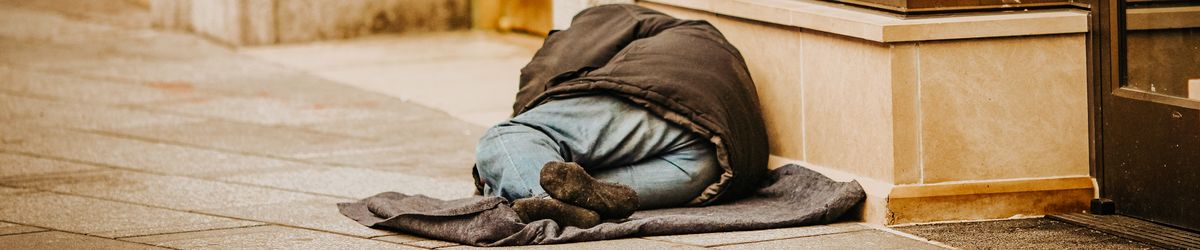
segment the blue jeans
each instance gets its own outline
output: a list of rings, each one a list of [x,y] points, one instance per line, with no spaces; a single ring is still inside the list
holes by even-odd
[[[637,192],[641,209],[648,209],[683,205],[695,198],[709,185],[716,181],[722,171],[717,162],[713,145],[686,129],[671,123],[639,107],[610,96],[596,95],[549,101],[489,129],[479,143],[476,153],[477,166],[481,180],[485,183],[484,195],[496,195],[512,200],[546,194],[539,182],[540,171],[544,164],[551,161],[574,162],[584,167],[591,175],[599,180],[627,185]]]

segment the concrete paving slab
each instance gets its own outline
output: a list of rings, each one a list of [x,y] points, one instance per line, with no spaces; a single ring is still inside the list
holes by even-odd
[[[0,20],[0,49],[7,52],[0,56],[0,64],[15,65],[37,70],[93,78],[110,79],[114,81],[166,86],[175,89],[193,89],[199,92],[217,92],[240,96],[267,96],[288,99],[301,99],[337,103],[360,103],[381,100],[382,95],[356,90],[274,64],[256,61],[198,37],[179,33],[121,29],[24,9],[13,8],[1,10],[4,16]]]
[[[302,44],[290,44],[252,47],[239,49],[239,53],[249,55],[262,60],[310,71],[316,71],[332,69],[408,62],[415,63],[450,60],[470,60],[478,58],[501,58],[519,56],[531,57],[540,43],[540,38],[525,35],[484,32],[441,32],[437,33],[394,35],[385,34],[366,36],[348,40],[326,41]],[[502,38],[528,40],[538,44],[532,47],[510,42]]]
[[[722,246],[716,248],[723,249],[944,249],[938,246],[878,230],[863,230],[850,232],[770,241]]]
[[[440,137],[463,137],[477,139],[487,128],[458,120],[444,113],[431,111],[415,104],[411,104],[402,110],[395,110],[395,112],[407,115],[398,117],[372,117],[361,119],[352,119],[323,122],[305,125],[304,128],[331,133],[349,135],[361,138],[371,138],[386,141],[403,141],[427,137],[435,137],[430,139],[442,139]]]
[[[322,197],[308,194],[185,177],[140,173],[121,170],[105,170],[107,171],[86,172],[58,175],[46,175],[25,179],[9,181],[6,185],[16,186],[67,193],[90,197],[96,197],[138,204],[169,208],[184,211],[211,210],[215,209],[318,199]]]
[[[47,229],[10,223],[0,222],[0,235],[22,234],[24,233],[47,231]]]
[[[437,148],[428,152],[433,152],[446,153],[446,149],[451,147],[439,145],[421,145],[413,143],[393,142],[382,142],[375,145],[371,145],[364,147],[355,147],[324,151],[291,155],[297,158],[315,162],[321,162],[325,159],[335,159],[360,157],[375,154],[389,154],[402,153],[413,150],[419,150],[424,147],[429,148]],[[393,161],[395,159],[385,156],[382,158],[360,159],[345,161],[339,161],[325,160],[326,162],[335,163],[343,163],[347,165],[371,165],[374,163],[385,163]]]
[[[305,168],[312,166],[294,162],[262,157],[237,154],[115,137],[62,129],[25,128],[14,129],[4,128],[5,133],[12,130],[13,134],[5,134],[4,139],[0,144],[0,150],[13,151],[115,167],[148,171],[158,173],[197,176],[211,176],[259,171]]]
[[[0,55],[0,64],[10,65],[37,71],[91,78],[105,78],[120,82],[141,83],[159,82],[172,79],[161,72],[156,73],[150,70],[167,68],[183,70],[176,63],[186,64],[189,60],[203,60],[210,56],[203,53],[224,49],[191,36],[175,33],[161,33],[145,30],[124,30],[120,29],[92,30],[94,26],[81,25],[72,20],[68,26],[45,28],[50,34],[41,34],[31,37],[0,36],[0,48],[5,48],[7,53]],[[154,78],[125,74],[127,72],[145,72],[163,77]],[[119,69],[120,67],[141,66],[152,66],[156,63],[161,65],[157,67],[136,69]],[[44,23],[28,19],[24,24],[39,24]],[[13,13],[8,10],[0,10],[0,13]],[[185,50],[178,49],[178,46],[187,46]],[[10,20],[5,19],[3,26]],[[164,59],[172,63],[163,63]]]
[[[192,99],[205,96],[205,94],[186,88],[180,88],[165,84],[144,84],[124,82],[117,82],[103,79],[78,77],[61,74],[55,74],[5,66],[0,66],[0,86],[0,90],[19,95],[51,98],[75,102],[115,105],[150,103]]]
[[[411,124],[432,121],[456,121],[446,113],[413,103],[396,100],[379,104],[385,106],[378,108],[401,115],[395,116],[369,117],[363,118],[334,120],[307,124],[300,126],[306,129],[333,134],[345,135],[354,137],[381,140],[386,140],[399,137],[398,134],[406,132],[405,128]]]
[[[871,230],[870,228],[856,223],[851,222],[835,224],[763,230],[694,234],[660,236],[646,237],[648,239],[707,247],[769,241],[774,240],[805,237],[849,232],[865,230]]]
[[[41,191],[30,189],[11,187],[0,186],[0,197],[11,196],[15,196],[41,192]]]
[[[62,232],[53,231],[49,232],[43,232],[13,235],[0,236],[0,246],[4,246],[5,249],[113,249],[166,249],[148,245],[96,237]]]
[[[894,229],[964,249],[1152,249],[1152,246],[1086,228],[1054,220],[1042,218],[1026,219],[936,224],[919,225],[899,227]]]
[[[248,49],[239,52],[258,58],[301,69],[328,79],[368,90],[406,99],[441,110],[445,110],[453,116],[481,126],[491,126],[505,119],[511,112],[511,106],[517,90],[519,71],[530,59],[540,44],[539,38],[483,33],[447,33],[412,38],[380,36],[308,45],[297,45]],[[423,49],[442,47],[447,49]],[[471,69],[468,75],[463,69]]]
[[[408,194],[422,194],[430,197],[442,199],[453,199],[469,197],[474,193],[474,187],[473,180],[469,178],[461,179],[444,179],[367,169],[340,167],[337,168],[315,169],[222,177],[221,179],[236,182],[323,194],[356,199],[363,198],[383,192],[392,191]]]
[[[110,50],[86,44],[63,46],[48,46],[34,49],[41,50],[28,57],[49,54],[61,54],[65,56],[76,56],[72,61],[52,58],[21,58],[13,60],[10,64],[48,72],[66,72],[79,77],[108,79],[121,82],[140,83],[170,90],[215,93],[217,97],[188,99],[197,102],[228,96],[265,97],[288,96],[299,92],[304,88],[319,80],[309,76],[298,76],[297,72],[276,66],[257,62],[240,60],[225,48],[195,52],[165,51],[153,48],[134,47],[126,41],[109,43]],[[183,39],[168,38],[167,40],[182,40],[180,44],[199,43],[204,41],[190,41]],[[159,43],[164,41],[147,41],[144,43]]]
[[[185,67],[189,60],[228,57],[233,54],[229,49],[198,37],[177,32],[159,32],[147,29],[133,29],[105,25],[95,17],[127,18],[133,15],[124,14],[83,16],[10,6],[0,9],[0,36],[25,49],[5,49],[6,53],[0,56],[0,61],[15,63],[46,69],[76,69],[80,72],[119,77],[126,76],[148,80],[179,80],[183,76],[197,76],[210,75],[205,78],[217,78],[244,70],[251,71],[260,68],[247,68],[242,65],[228,63],[207,65],[207,68],[223,67],[229,71],[205,71],[195,67]],[[87,5],[92,1],[68,1],[64,5]],[[106,3],[101,5],[111,6],[127,2]],[[156,79],[144,76],[161,76]],[[128,74],[136,71],[142,74]],[[223,74],[208,74],[218,72]]]
[[[178,249],[339,249],[421,249],[392,243],[325,233],[301,229],[276,226],[259,226],[252,227],[173,234],[126,238],[124,240]]]
[[[387,141],[373,147],[347,147],[335,150],[329,150],[294,156],[311,162],[345,166],[361,167],[435,177],[445,177],[460,178],[467,175],[474,162],[474,152],[479,136],[474,126],[460,122],[452,122],[440,123],[431,121],[408,125],[396,125],[396,127],[408,127],[408,130],[391,135],[383,139]]]
[[[249,60],[221,47],[213,48],[202,39],[190,36],[168,35],[147,31],[121,41],[70,44],[34,44],[0,38],[0,49],[15,52],[0,55],[0,64],[44,72],[67,74],[84,78],[106,79],[118,82],[137,83],[172,91],[206,93],[218,95],[214,97],[183,99],[182,103],[218,99],[222,96],[234,97],[272,98],[293,102],[301,100],[322,104],[368,105],[383,99],[383,95],[360,91],[293,70],[266,63]],[[186,44],[195,44],[196,49],[179,50],[178,46],[190,46]],[[97,37],[115,36],[112,34],[101,34]]]
[[[367,147],[380,144],[373,141],[311,131],[299,128],[278,125],[274,126],[234,122],[208,120],[203,121],[162,126],[152,126],[131,128],[119,130],[114,133],[149,140],[162,141],[190,145],[263,155],[269,155],[283,157],[351,148]]]
[[[123,203],[90,198],[48,193],[34,193],[12,196],[0,196],[0,220],[33,226],[92,235],[109,238],[227,228],[242,227],[261,224],[256,222],[237,220]]]
[[[93,170],[99,169],[97,167],[81,164],[63,161],[46,159],[5,152],[0,152],[0,182],[9,178],[16,178],[34,175],[56,173]]]
[[[361,88],[404,98],[419,104],[443,110],[455,117],[483,126],[491,126],[504,120],[511,111],[519,81],[519,69],[529,62],[529,57],[515,57],[504,59],[463,60],[414,64],[386,64],[345,69],[340,69],[314,72],[314,74],[339,82],[348,83]],[[495,117],[482,117],[483,114],[502,114]],[[470,74],[464,74],[462,69],[472,69]]]
[[[223,93],[225,97],[251,99],[265,99],[272,100],[263,105],[281,105],[272,103],[282,103],[300,108],[311,107],[323,107],[327,109],[390,109],[391,103],[397,101],[381,94],[364,91],[336,83],[298,71],[260,62],[245,59],[228,51],[219,51],[208,58],[196,59],[178,63],[143,65],[139,62],[130,62],[126,65],[89,64],[79,65],[70,71],[83,75],[118,78],[123,77],[128,81],[168,84],[178,86],[189,86],[197,91],[216,92]],[[201,103],[222,100],[219,97],[208,99],[192,100],[192,107],[201,106],[195,103]],[[144,105],[148,108],[156,108],[160,105]],[[330,111],[322,111],[326,114],[337,113]],[[221,72],[219,75],[206,72]],[[220,104],[206,104],[214,107]],[[247,120],[254,119],[242,117]]]
[[[464,246],[444,248],[450,250],[483,249],[705,249],[701,247],[677,244],[666,242],[650,240],[638,238],[621,239],[562,244],[546,245],[514,246],[516,247],[491,247],[487,248],[470,246]]]
[[[36,44],[84,43],[88,37],[97,42],[110,41],[115,38],[114,35],[125,35],[133,32],[128,29],[101,24],[68,17],[59,13],[50,12],[42,10],[31,9],[13,5],[11,0],[3,4],[4,8],[0,8],[0,37]],[[4,57],[27,52],[19,50],[6,50]]]
[[[463,143],[408,143],[399,145],[388,145],[388,147],[351,149],[331,151],[325,154],[307,155],[305,161],[323,163],[327,165],[348,166],[376,169],[383,171],[396,172],[442,178],[469,178],[470,168],[475,164],[475,145]]]
[[[3,0],[0,4],[10,8],[18,8],[55,13],[59,15],[73,17],[120,27],[145,28],[150,28],[150,14],[142,7],[130,2],[77,1],[37,1]]]
[[[359,154],[349,154],[305,159],[313,162],[330,164],[343,165],[423,176],[453,179],[470,179],[471,168],[474,163],[474,146],[462,146],[452,147],[423,144],[408,144],[410,145],[382,148],[377,151],[363,152]]]
[[[292,156],[301,158],[309,162],[342,166],[350,166],[434,177],[459,178],[469,178],[470,168],[474,163],[475,149],[480,132],[476,132],[469,127],[457,127],[453,122],[440,127],[435,121],[420,125],[391,125],[396,128],[407,127],[411,129],[377,137],[384,141],[381,146],[367,147],[350,147]]]
[[[283,225],[363,237],[373,237],[399,234],[395,232],[368,228],[340,214],[336,204],[340,202],[349,202],[349,199],[322,199],[318,200],[312,200],[260,205],[228,208],[217,210],[205,210],[204,213],[258,221],[263,221]]]
[[[291,101],[284,99],[260,97],[226,97],[207,100],[152,107],[157,109],[206,117],[267,125],[300,125],[325,121],[330,121],[388,116],[406,117],[405,114],[376,109],[370,105],[335,104],[318,100],[295,100]]]
[[[158,124],[169,124],[199,120],[195,118],[146,111],[128,108],[89,104],[57,101],[0,93],[0,118],[13,124],[21,123],[49,127],[60,127],[90,129],[107,129]]]

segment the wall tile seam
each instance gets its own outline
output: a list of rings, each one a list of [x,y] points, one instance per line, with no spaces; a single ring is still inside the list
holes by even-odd
[[[807,132],[809,119],[808,119],[806,110],[808,107],[808,97],[805,93],[806,77],[805,71],[806,65],[804,59],[806,54],[805,46],[808,34],[802,30],[797,30],[800,37],[797,47],[801,58],[799,66],[800,77],[799,88],[801,99],[800,115],[801,115],[801,161],[808,161],[808,144],[809,136]]]
[[[921,104],[922,93],[921,90],[922,88],[920,47],[921,43],[918,42],[913,44],[914,62],[915,66],[914,70],[915,80],[915,96],[914,105],[916,117],[916,141],[917,147],[916,151],[917,157],[917,165],[919,176],[917,183],[920,184],[925,184],[925,166],[924,159],[925,157],[923,137],[923,116]]]

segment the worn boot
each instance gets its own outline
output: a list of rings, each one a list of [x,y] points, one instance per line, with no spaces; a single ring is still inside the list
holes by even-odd
[[[589,228],[600,223],[600,217],[596,212],[570,204],[548,197],[533,197],[529,198],[518,199],[512,203],[512,207],[524,223],[528,223],[539,220],[546,219],[550,219],[562,226],[573,226],[579,228]]]
[[[551,197],[572,204],[595,211],[604,219],[619,219],[629,217],[638,207],[639,201],[636,193],[632,188],[620,184],[603,182],[595,179],[576,163],[550,162],[545,164],[540,174],[540,184]]]

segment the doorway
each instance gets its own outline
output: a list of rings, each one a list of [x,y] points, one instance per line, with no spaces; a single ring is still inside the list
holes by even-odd
[[[1101,0],[1093,10],[1092,59],[1093,99],[1091,114],[1093,118],[1093,173],[1100,187],[1100,198],[1110,200],[1117,214],[1195,232],[1200,230],[1200,1],[1156,0]]]

